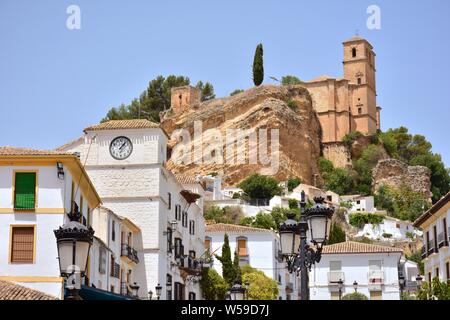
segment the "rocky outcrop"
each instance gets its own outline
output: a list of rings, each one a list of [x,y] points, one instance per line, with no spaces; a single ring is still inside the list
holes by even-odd
[[[162,126],[170,136],[176,129],[182,128],[189,132],[191,139],[186,145],[190,151],[194,150],[194,144],[201,145],[204,153],[195,153],[190,164],[174,162],[174,154],[166,166],[176,173],[182,173],[190,175],[207,174],[215,172],[223,175],[223,181],[225,185],[235,185],[252,173],[266,174],[271,170],[258,159],[258,163],[250,163],[248,155],[257,148],[264,147],[258,138],[257,145],[249,146],[246,138],[245,163],[241,164],[232,164],[230,159],[237,155],[227,154],[225,139],[228,129],[243,129],[249,132],[261,133],[260,129],[267,129],[269,138],[272,129],[279,129],[279,135],[278,170],[269,174],[280,180],[285,180],[291,177],[299,177],[304,183],[311,184],[319,173],[317,166],[317,161],[321,153],[321,128],[317,116],[312,107],[312,102],[309,93],[305,88],[297,86],[259,86],[233,96],[194,104],[180,114],[174,114],[166,113],[162,119]],[[207,133],[209,129],[217,129],[214,133],[220,132],[224,142],[221,150],[214,150],[214,154],[208,154],[212,135]],[[224,163],[205,163],[199,160],[206,157],[216,156],[218,152],[223,154]],[[203,133],[203,139],[195,138],[194,133],[195,123],[201,123]],[[176,140],[171,140],[169,144],[172,148],[180,142]]]
[[[409,166],[403,162],[395,159],[380,160],[377,165],[373,170],[373,183],[374,191],[376,192],[380,186],[384,185],[395,188],[399,188],[403,185],[409,186],[414,191],[422,194],[430,200],[433,194],[430,191],[431,187],[431,183],[430,179],[431,175],[431,171],[427,167],[421,166]]]

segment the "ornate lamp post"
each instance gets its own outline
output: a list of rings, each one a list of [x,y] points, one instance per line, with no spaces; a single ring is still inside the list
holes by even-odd
[[[423,277],[421,275],[417,275],[415,279],[416,281],[417,287],[419,290],[422,286]]]
[[[155,288],[156,292],[157,300],[160,300],[160,298],[162,290],[162,286],[158,283],[157,287],[156,285]]]
[[[324,206],[324,198],[318,197],[314,199],[315,204],[312,208],[306,209],[305,193],[302,191],[300,205],[301,213],[300,222],[295,222],[293,214],[289,215],[286,221],[280,225],[279,229],[281,248],[281,252],[287,263],[287,267],[290,273],[296,272],[300,273],[301,283],[301,300],[309,300],[309,289],[308,284],[309,280],[308,272],[313,264],[320,262],[323,244],[325,243],[329,235],[331,219],[334,212],[334,208]]]
[[[130,290],[131,288],[132,295],[134,298],[138,298],[138,291],[140,287],[135,281],[132,286],[131,284],[130,286]]]
[[[79,222],[81,215],[78,208],[78,206],[74,201],[73,206],[73,210],[68,215],[70,221],[58,229],[53,231],[57,241],[58,257],[61,276],[67,279],[66,289],[67,291],[66,300],[80,300],[78,293],[81,288],[81,278],[85,276],[90,248],[93,242],[94,231],[91,226],[88,228]]]
[[[235,281],[235,283],[227,293],[226,295],[226,299],[229,300],[243,300],[245,299],[246,291],[247,291],[245,287],[243,286],[242,285],[240,281]]]
[[[151,289],[148,293],[149,300],[152,300],[153,292]]]
[[[342,300],[342,292],[344,281],[343,283],[342,279],[338,279],[340,280],[336,283],[338,283],[339,295],[339,300]]]

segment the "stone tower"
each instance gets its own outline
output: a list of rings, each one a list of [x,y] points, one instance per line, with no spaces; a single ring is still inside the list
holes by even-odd
[[[354,121],[352,125],[351,131],[359,131],[363,133],[375,133],[379,125],[379,114],[380,108],[377,108],[376,101],[375,58],[376,54],[374,53],[372,45],[366,40],[360,37],[356,36],[344,42],[343,41],[344,53],[344,78],[350,81],[353,93],[352,91],[350,106]]]
[[[171,107],[174,113],[174,114],[178,114],[188,109],[192,105],[196,103],[200,102],[201,96],[200,90],[195,87],[189,86],[176,87],[171,89]]]

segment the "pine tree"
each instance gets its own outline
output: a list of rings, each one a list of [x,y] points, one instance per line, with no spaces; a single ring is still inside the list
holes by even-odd
[[[239,263],[239,257],[237,251],[235,251],[233,263],[233,265],[235,276],[235,281],[239,282],[237,283],[242,283],[242,276]]]
[[[256,87],[262,84],[264,77],[263,56],[263,48],[262,44],[258,44],[258,46],[256,47],[253,64],[253,81]]]
[[[229,241],[228,234],[224,234],[224,243],[222,247],[222,255],[220,256],[216,255],[216,258],[221,262],[222,266],[222,274],[223,278],[231,288],[233,284],[236,276],[234,267],[233,262],[231,256],[231,250],[229,245]]]

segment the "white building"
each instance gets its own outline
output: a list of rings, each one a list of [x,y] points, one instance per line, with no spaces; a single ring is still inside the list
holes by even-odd
[[[413,224],[412,222],[400,220],[395,218],[384,215],[383,220],[380,224],[365,224],[363,228],[359,230],[356,236],[359,237],[365,237],[373,240],[394,241],[412,241],[417,236],[421,236],[422,232],[414,228]]]
[[[263,271],[265,275],[277,281],[279,288],[279,299],[286,300],[297,300],[299,284],[298,279],[295,275],[288,273],[284,262],[280,259],[279,252],[279,237],[275,232],[270,230],[229,224],[218,223],[216,224],[207,224],[206,229],[205,247],[212,253],[221,255],[224,241],[224,235],[228,234],[230,249],[234,258],[233,252],[237,252],[241,266],[247,264],[256,269]],[[214,268],[221,276],[222,272],[222,264],[215,258],[213,265]]]
[[[425,276],[424,280],[431,282],[433,278],[437,277],[442,281],[450,280],[450,251],[449,247],[450,235],[450,227],[447,225],[450,218],[450,191],[414,222],[414,226],[422,229],[424,234],[423,239],[424,242],[423,247],[422,257],[424,260]]]
[[[352,206],[349,210],[349,212],[376,212],[377,210],[374,205],[374,197],[372,196],[349,195],[348,195],[344,195],[346,196],[340,196],[340,200],[343,202],[350,202]]]
[[[81,222],[85,225],[90,225],[92,211],[101,203],[94,187],[76,155],[63,152],[7,147],[0,147],[0,280],[12,281],[62,299],[63,295],[63,280],[60,276],[56,239],[53,231],[57,229],[68,221],[67,215],[71,210],[73,202],[77,203],[82,214]]]
[[[82,161],[86,161],[86,169],[100,195],[105,206],[117,215],[127,218],[140,228],[142,236],[138,243],[133,242],[140,262],[133,270],[133,279],[139,286],[139,296],[146,299],[149,291],[155,292],[155,287],[159,284],[163,287],[161,299],[201,299],[199,284],[191,280],[185,260],[187,254],[200,255],[204,245],[202,199],[198,199],[199,195],[191,191],[192,185],[196,185],[196,191],[202,193],[203,189],[194,181],[185,185],[179,182],[175,176],[166,168],[167,146],[168,137],[158,124],[145,120],[116,120],[85,128],[83,137],[60,148],[80,153]]]
[[[353,282],[357,281],[357,291],[365,295],[371,300],[400,300],[399,279],[399,272],[398,270],[400,259],[402,255],[402,250],[398,248],[374,245],[350,241],[326,246],[323,249],[321,261],[314,266],[310,275],[310,296],[311,300],[339,300],[338,280],[343,280],[342,296],[346,294],[354,292]]]

